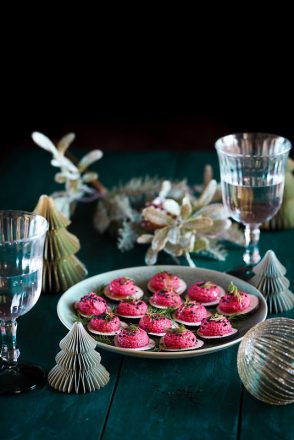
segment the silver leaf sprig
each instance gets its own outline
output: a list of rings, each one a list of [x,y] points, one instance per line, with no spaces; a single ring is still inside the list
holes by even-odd
[[[97,191],[87,185],[98,180],[98,174],[95,172],[87,171],[87,168],[95,162],[101,159],[103,155],[102,151],[98,149],[93,150],[88,153],[79,161],[75,164],[70,158],[66,156],[67,151],[75,138],[75,133],[69,133],[61,138],[56,145],[45,135],[39,132],[33,132],[32,135],[33,140],[38,146],[52,154],[51,166],[61,169],[55,174],[55,180],[57,183],[65,185],[65,190],[58,193],[59,203],[65,203],[66,206],[74,201],[81,200],[85,196],[91,199],[96,195]],[[69,217],[68,207],[61,210],[67,215]],[[51,196],[56,200],[55,193]]]

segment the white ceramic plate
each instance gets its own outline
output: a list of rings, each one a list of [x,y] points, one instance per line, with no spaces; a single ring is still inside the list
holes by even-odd
[[[57,314],[62,323],[69,329],[75,321],[75,316],[74,303],[84,295],[96,290],[106,285],[116,278],[124,276],[132,278],[140,287],[144,289],[146,297],[151,297],[147,290],[147,284],[151,277],[160,271],[167,271],[176,274],[186,281],[188,287],[195,282],[203,280],[212,281],[226,289],[231,281],[241,290],[258,297],[260,306],[249,315],[233,323],[233,327],[237,327],[239,331],[235,339],[225,342],[221,342],[205,341],[204,346],[196,350],[171,352],[141,351],[130,350],[97,342],[97,346],[110,351],[131,356],[150,358],[180,358],[198,356],[207,354],[227,348],[241,341],[246,332],[257,323],[265,320],[267,313],[267,308],[265,300],[259,291],[248,283],[228,274],[210,270],[178,266],[161,266],[159,267],[153,266],[149,267],[145,266],[121,269],[97,275],[82,281],[73,286],[62,295],[57,306]]]

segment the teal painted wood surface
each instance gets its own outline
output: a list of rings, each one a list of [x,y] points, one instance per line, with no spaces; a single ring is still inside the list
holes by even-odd
[[[237,435],[241,388],[238,378],[236,363],[236,348],[232,348],[225,351],[199,358],[193,358],[182,360],[158,361],[140,360],[125,357],[117,388],[103,438],[107,440],[112,440],[120,437],[134,439],[138,437],[142,440],[153,438],[158,439],[194,439],[200,437],[204,439],[213,439],[220,436],[227,439],[235,439]],[[125,425],[125,431],[121,430]]]
[[[103,390],[84,395],[67,395],[56,392],[47,386],[43,390],[14,397],[0,396],[0,439],[81,439],[150,439],[188,440],[197,438],[212,439],[220,436],[225,439],[259,439],[264,438],[294,440],[292,425],[294,406],[274,407],[263,404],[252,397],[242,388],[237,371],[236,362],[237,346],[226,350],[198,358],[182,360],[147,360],[124,357],[101,350],[102,362],[111,374],[111,381]],[[135,176],[154,175],[170,178],[188,178],[189,183],[201,183],[204,164],[211,162],[218,176],[217,158],[213,153],[120,152],[106,154],[104,158],[94,166],[104,184],[108,187]],[[54,170],[49,165],[51,155],[37,148],[26,151],[21,149],[1,162],[0,186],[0,208],[33,210],[41,193],[50,193],[60,187],[53,182]],[[57,296],[43,294],[34,308],[19,320],[18,342],[23,358],[41,364],[48,370],[55,364],[54,358],[60,349],[58,345],[67,332],[58,319],[56,313]],[[94,204],[79,204],[69,229],[80,238],[82,247],[78,257],[87,265],[89,276],[122,267],[144,265],[144,246],[137,246],[135,250],[125,253],[117,250],[115,239],[106,235],[100,236],[93,227]],[[294,285],[294,230],[278,232],[262,232],[260,246],[262,255],[269,248],[274,250],[282,263],[286,266],[293,291]],[[232,249],[226,261],[220,262],[197,258],[198,266],[224,271],[242,263],[242,249]],[[160,262],[167,262],[166,257],[161,257]],[[294,317],[293,311],[284,316]]]
[[[294,434],[293,420],[294,412],[294,404],[284,407],[280,407],[268,405],[257,400],[248,393],[244,393],[244,400],[242,410],[242,422],[240,432],[240,440],[250,439],[253,440],[262,439],[260,438],[275,440],[294,440]]]

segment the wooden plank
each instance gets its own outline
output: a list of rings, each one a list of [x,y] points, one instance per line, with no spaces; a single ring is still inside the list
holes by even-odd
[[[294,440],[293,420],[293,405],[282,407],[275,407],[268,405],[256,400],[245,390],[241,407],[239,432],[241,440],[267,438],[283,440]],[[268,249],[272,249],[287,270],[286,276],[290,280],[292,292],[294,289],[294,263],[293,258],[290,258],[294,244],[294,237],[293,230],[275,231],[262,231],[260,241],[260,250],[262,257]],[[233,267],[242,265],[242,255],[243,251],[234,249],[230,251],[226,261],[218,264],[209,262],[209,267],[218,270],[226,270]],[[194,155],[189,152],[190,160],[183,160],[183,165],[180,172],[186,172],[191,178],[193,171],[193,163],[197,163],[197,172],[199,169],[198,165],[203,166],[203,159],[207,157],[204,155]],[[207,155],[208,162],[212,162],[216,176],[219,175],[216,157]],[[294,318],[294,310],[280,315]],[[202,259],[199,259],[199,265],[203,267]],[[233,359],[234,365],[237,360]]]
[[[257,400],[245,390],[242,410],[241,433],[240,439],[243,440],[250,438],[252,440],[263,438],[271,438],[271,440],[294,440],[294,434],[293,423],[294,409],[293,404],[285,406],[271,406]],[[293,230],[287,230],[283,231],[276,231],[268,232],[262,231],[261,236],[261,246],[262,254],[269,248],[275,251],[278,258],[287,270],[286,277],[291,281],[290,289],[294,292],[294,262],[292,257],[294,244],[294,235]],[[272,318],[279,316],[288,317],[294,319],[294,309],[292,311],[278,315],[271,315]]]
[[[260,401],[255,398],[245,389],[244,392],[242,407],[242,414],[240,426],[240,440],[246,440],[249,438],[252,440],[264,438],[271,438],[271,440],[294,440],[294,434],[293,421],[294,409],[293,404],[282,406],[270,405]],[[278,316],[288,317],[294,319],[294,310],[289,312],[277,315],[272,315],[271,318]]]
[[[194,439],[198,437],[210,439],[221,435],[227,439],[236,439],[240,398],[240,386],[236,366],[237,347],[201,358],[167,361],[124,358],[120,376],[121,356],[102,351],[102,362],[111,373],[111,383],[100,391],[82,396],[69,396],[55,392],[48,387],[40,391],[15,397],[0,397],[1,439],[78,438],[86,435],[90,440],[99,438],[107,418],[103,437],[107,440],[121,438],[144,438]],[[126,181],[133,176],[158,175],[169,177],[189,177],[191,184],[202,180],[202,168],[206,163],[216,159],[215,155],[189,153],[171,155],[167,152],[159,153],[108,153],[93,168],[98,171],[102,182],[109,187],[121,180]],[[41,192],[49,193],[59,187],[53,183],[54,170],[50,166],[50,155],[36,147],[36,151],[18,155],[14,152],[15,159],[10,158],[1,174],[2,191],[0,201],[2,208],[24,209],[32,210]],[[89,276],[117,268],[144,264],[145,246],[139,246],[133,251],[123,254],[117,249],[115,239],[98,235],[92,223],[95,204],[79,204],[70,229],[80,238],[82,247],[78,255],[88,268]],[[41,363],[48,369],[54,365],[54,358],[59,350],[58,343],[67,332],[56,316],[56,296],[43,296],[32,310],[19,321],[19,343],[22,354],[26,359]],[[240,438],[266,438],[292,440],[293,436],[291,429],[293,406],[278,408],[265,405],[252,398],[245,391],[240,424]],[[294,282],[294,263],[290,256],[293,245],[293,231],[276,232],[261,232],[261,253],[271,247],[288,270],[287,276]],[[242,263],[242,250],[233,250],[225,262],[214,262],[197,258],[198,266],[224,270]]]
[[[127,358],[124,361],[118,386],[104,433],[103,440],[140,438],[142,440],[153,438],[160,439],[193,439],[197,438],[210,439],[220,437],[230,439],[236,439],[240,394],[240,387],[235,360],[236,356],[236,346],[228,350],[197,358],[174,360],[151,360]]]
[[[49,439],[70,438],[83,438],[86,432],[89,439],[97,439],[101,432],[116,381],[116,375],[120,367],[121,358],[110,353],[102,352],[102,363],[110,373],[111,377],[109,384],[97,392],[84,395],[71,395],[60,393],[52,389],[47,385],[44,389],[33,392],[29,392],[18,396],[2,396],[0,400],[1,424],[1,439]],[[60,350],[58,344],[68,331],[61,324],[56,315],[56,296],[42,295],[35,307],[20,319],[18,333],[19,347],[21,351],[21,359],[37,363],[49,371],[55,364],[55,356]]]
[[[67,395],[56,392],[48,386],[43,390],[12,397],[6,396],[0,398],[1,428],[1,439],[81,438],[86,435],[88,439],[96,439],[100,436],[112,397],[122,360],[120,356],[101,350],[102,362],[111,374],[110,383],[100,391],[85,395]],[[36,147],[36,150],[17,150],[7,159],[5,168],[1,174],[1,186],[6,189],[0,193],[0,204],[2,208],[33,210],[40,193],[50,193],[57,188],[53,181],[54,170],[50,165],[50,155]],[[42,295],[35,307],[20,319],[18,339],[23,358],[40,364],[48,370],[53,367],[55,357],[60,349],[58,344],[67,331],[58,320],[56,313],[57,296]],[[122,254],[117,248],[115,239],[111,239],[108,235],[99,235],[93,226],[93,214],[97,203],[91,204],[79,204],[69,229],[80,238],[82,248],[78,256],[86,265],[89,271],[89,276],[124,266],[144,264],[144,247],[128,254]],[[174,162],[167,152],[161,155],[155,154],[147,155],[133,152],[131,156],[123,153],[105,155],[104,163],[97,164],[97,170],[102,169],[100,174],[109,188],[120,180],[125,181],[132,177],[159,172],[161,159],[169,164],[169,170],[166,175],[170,174]]]
[[[244,440],[250,438],[250,440],[270,439],[273,440],[294,440],[293,417],[294,413],[293,409],[293,405],[281,406],[272,406],[259,401],[253,397],[246,391],[244,393],[244,399],[242,413],[242,420],[241,425],[240,440]]]

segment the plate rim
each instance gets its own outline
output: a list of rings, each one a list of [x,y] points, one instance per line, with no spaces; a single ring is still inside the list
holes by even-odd
[[[117,273],[124,271],[134,271],[140,272],[141,277],[145,272],[152,272],[156,273],[161,270],[179,272],[186,271],[189,273],[193,271],[203,273],[209,277],[209,275],[214,276],[224,275],[230,278],[234,283],[249,285],[250,288],[259,299],[263,308],[262,317],[255,325],[266,320],[268,310],[266,302],[260,291],[247,282],[227,273],[211,269],[176,265],[157,265],[155,266],[137,266],[115,269],[88,277],[72,286],[63,293],[59,299],[57,305],[57,315],[62,324],[70,331],[73,321],[69,324],[67,319],[64,318],[62,308],[67,305],[66,301],[78,287],[92,282],[101,277],[109,276],[115,278]],[[193,351],[163,352],[145,351],[130,351],[126,349],[101,343],[97,341],[97,347],[104,349],[111,352],[129,356],[153,359],[161,359],[184,358],[200,356],[223,350],[239,343],[245,335],[243,335],[236,339],[211,347],[196,349]]]

